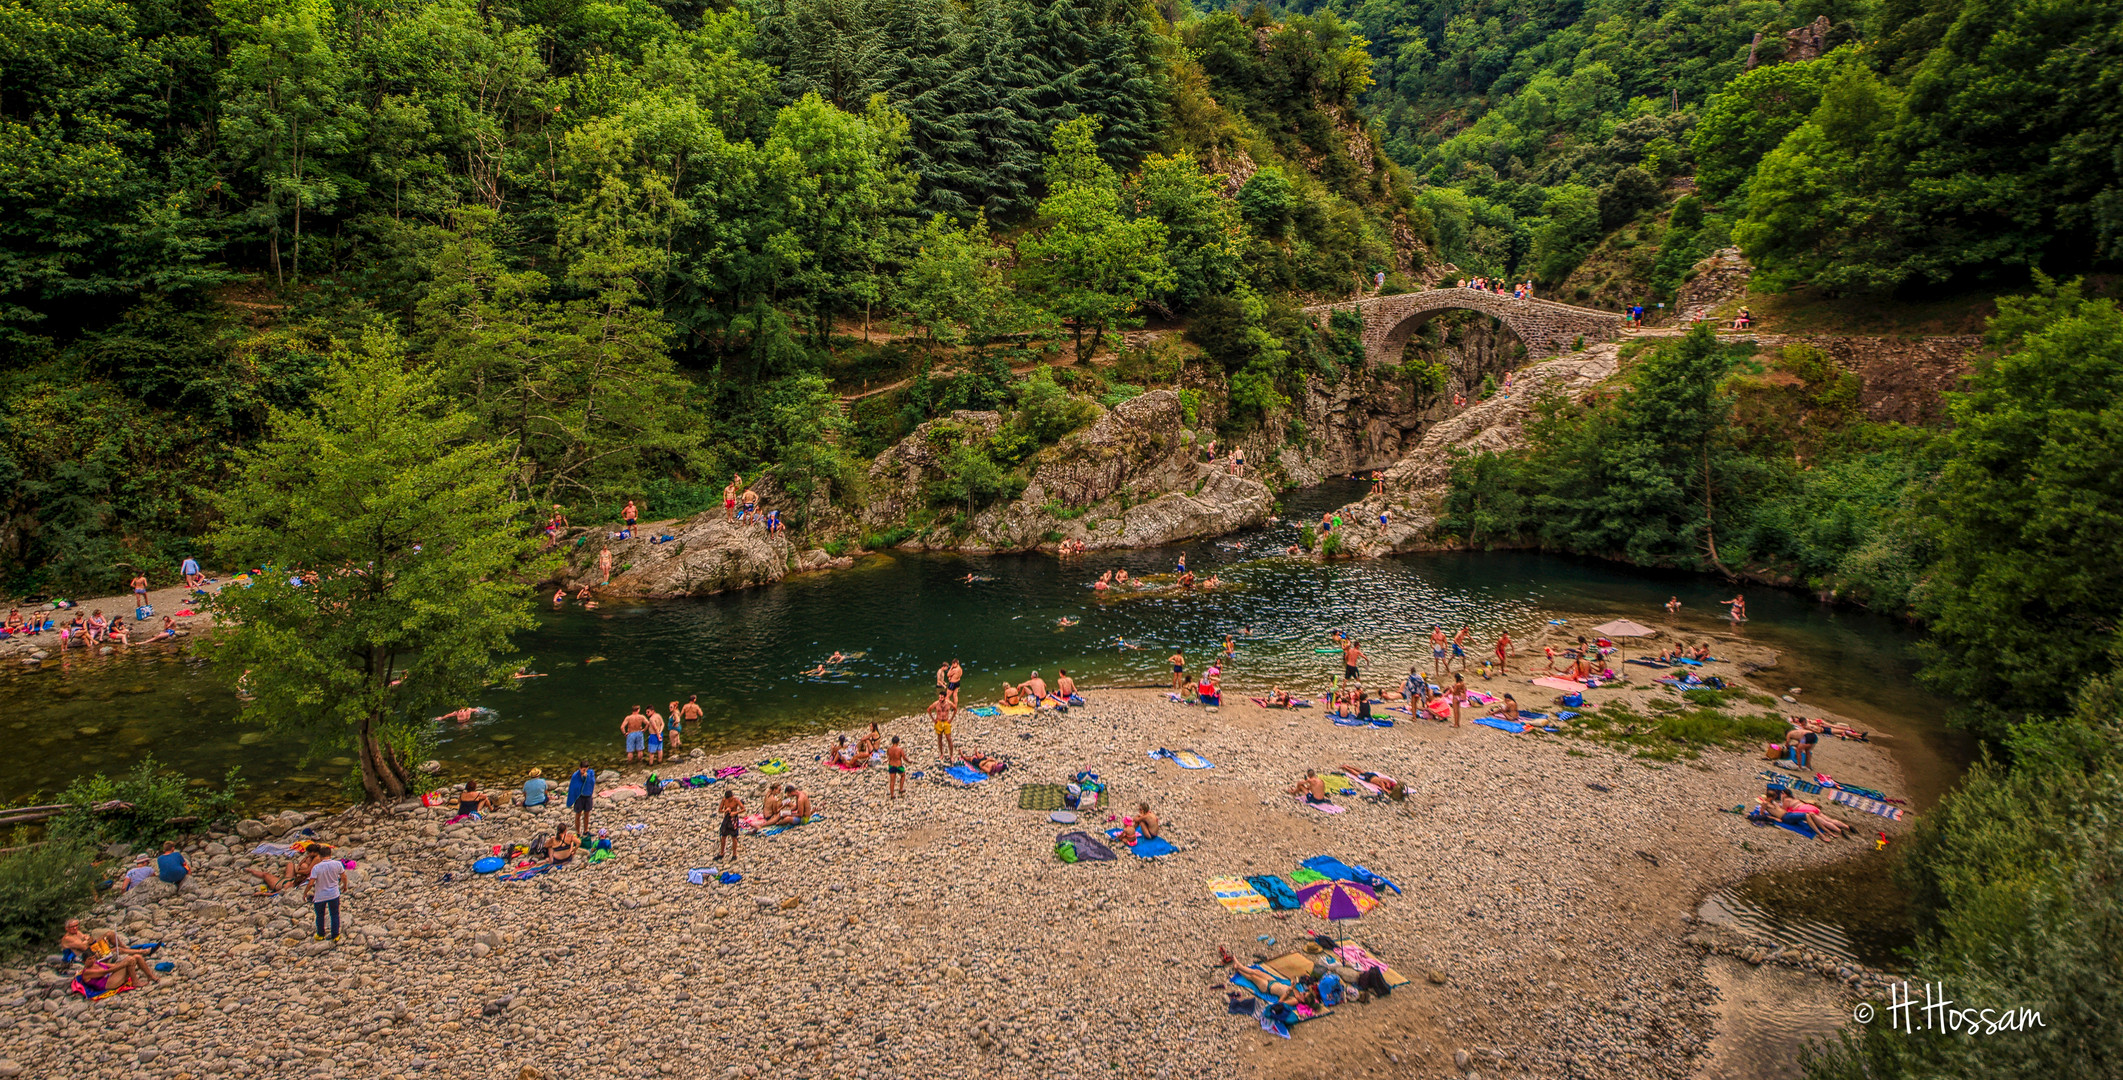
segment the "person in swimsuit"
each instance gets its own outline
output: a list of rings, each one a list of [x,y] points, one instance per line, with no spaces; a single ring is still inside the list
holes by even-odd
[[[1729,612],[1728,616],[1732,622],[1739,623],[1747,621],[1746,610],[1746,603],[1743,594],[1738,594],[1733,598],[1719,603],[1728,606]]]
[[[888,776],[888,798],[896,798],[904,795],[907,769],[907,754],[900,742],[899,736],[894,735],[886,749],[886,757]]]
[[[1495,648],[1495,654],[1497,659],[1499,674],[1508,674],[1508,659],[1511,642],[1508,632],[1500,633]]]
[[[1346,774],[1360,779],[1378,788],[1385,794],[1396,801],[1404,801],[1407,795],[1406,785],[1392,777],[1369,770],[1365,770],[1354,764],[1344,763],[1337,767]]]
[[[952,718],[955,711],[947,689],[939,688],[937,698],[927,711],[932,721],[937,742],[938,759],[946,761],[951,760],[955,752],[952,741]]]
[[[741,475],[733,475],[733,480],[725,488],[723,492],[723,504],[725,511],[726,521],[734,521],[737,498],[737,494],[742,487],[742,480]]]
[[[856,747],[856,751],[859,756],[866,757],[881,749],[883,744],[883,738],[877,724],[873,722],[869,726],[867,732],[859,738]]]
[[[1433,673],[1442,674],[1447,653],[1447,642],[1446,635],[1441,626],[1433,626],[1431,634],[1431,642],[1434,664]]]
[[[962,756],[960,760],[966,764],[982,770],[991,776],[998,775],[1005,771],[1010,763],[1005,759],[991,756],[975,749]]]
[[[1006,707],[1013,707],[1021,704],[1023,699],[1023,689],[1020,684],[1016,684],[1005,682],[1000,704]]]
[[[567,592],[563,583],[556,591],[551,601],[556,607],[563,606],[567,598]]]
[[[758,504],[758,496],[753,489],[747,488],[743,493],[738,521],[744,521],[750,518],[756,513]]]
[[[660,763],[663,759],[665,722],[661,714],[652,708],[644,707],[647,728],[644,733],[645,745],[644,749],[646,760],[651,763]]]
[[[1367,658],[1358,646],[1357,640],[1352,637],[1348,641],[1343,650],[1343,656],[1345,668],[1345,679],[1354,680],[1359,677],[1359,664]]]
[[[556,824],[554,836],[547,844],[547,855],[551,864],[557,866],[566,866],[580,850],[580,841],[576,834],[571,831],[567,823]]]
[[[1185,684],[1185,662],[1183,654],[1177,651],[1167,660],[1172,666],[1172,684],[1174,692],[1182,690]]]
[[[739,836],[739,819],[744,810],[744,803],[734,790],[727,790],[718,807],[721,818],[716,859],[734,859],[738,856]],[[727,844],[728,854],[723,853]]]
[[[1064,669],[1057,669],[1057,679],[1053,695],[1062,702],[1073,702],[1077,695],[1077,689],[1073,679]]]
[[[593,801],[596,778],[594,772],[585,760],[578,762],[578,767],[570,776],[567,792],[567,807],[573,812],[575,828],[579,831],[588,830]]]
[[[491,796],[478,790],[476,780],[467,781],[464,791],[459,795],[457,813],[459,817],[475,813],[491,812],[494,808]]]
[[[1467,658],[1463,648],[1469,632],[1469,628],[1463,626],[1462,630],[1457,633],[1451,640],[1450,645],[1451,659],[1458,662],[1459,670],[1464,671],[1467,666]]]
[[[1514,722],[1520,722],[1519,706],[1512,694],[1507,693],[1503,695],[1501,703],[1497,707],[1490,709],[1490,715],[1499,717]]]
[[[1327,798],[1323,779],[1318,776],[1316,770],[1308,769],[1304,777],[1298,784],[1287,790],[1285,794],[1300,797],[1309,804],[1328,804],[1332,801]]]
[[[1670,616],[1676,614],[1682,605],[1676,596],[1671,596],[1664,606]]]
[[[964,668],[958,659],[954,658],[951,662],[946,683],[950,706],[954,713],[959,707],[959,691],[964,675]]]
[[[625,529],[631,531],[635,525],[638,517],[636,503],[630,499],[625,505],[623,512],[623,518]]]
[[[647,720],[641,707],[638,705],[623,719],[621,729],[629,762],[638,761],[644,753],[647,729]]]
[[[598,562],[598,567],[602,585],[609,585],[611,576],[612,564],[612,556],[608,546],[604,546],[601,550]]]
[[[99,995],[105,992],[140,985],[142,980],[150,984],[159,981],[146,960],[139,956],[113,953],[105,956],[92,956],[84,959],[77,977],[91,995]]]
[[[667,759],[675,756],[678,750],[684,722],[680,703],[676,701],[668,702],[669,714],[666,730],[665,746]]]

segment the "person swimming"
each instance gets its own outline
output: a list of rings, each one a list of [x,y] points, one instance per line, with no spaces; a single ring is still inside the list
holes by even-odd
[[[1058,619],[1058,625],[1062,627],[1071,627],[1079,624],[1082,620],[1078,618],[1064,616]]]

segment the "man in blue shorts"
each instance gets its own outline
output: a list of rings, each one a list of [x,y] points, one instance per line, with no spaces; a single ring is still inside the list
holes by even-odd
[[[570,776],[567,794],[568,808],[574,812],[576,833],[587,833],[594,794],[595,774],[586,761],[579,761],[578,767]]]
[[[637,705],[633,711],[623,720],[621,730],[624,737],[624,743],[629,762],[637,762],[644,753],[648,723],[641,707]]]

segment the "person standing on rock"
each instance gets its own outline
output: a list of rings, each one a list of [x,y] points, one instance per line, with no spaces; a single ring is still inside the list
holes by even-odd
[[[574,814],[575,828],[578,833],[588,832],[596,779],[595,774],[586,761],[579,761],[577,769],[570,776],[567,792],[567,806]]]
[[[953,759],[954,749],[952,734],[952,720],[955,710],[949,690],[939,687],[936,701],[926,710],[932,721],[936,739],[939,759],[947,762]]]
[[[899,736],[893,735],[886,750],[886,759],[888,775],[888,798],[897,799],[905,794],[906,777],[908,756]]]
[[[742,522],[752,517],[756,512],[758,504],[758,497],[755,490],[748,487],[744,491],[741,497],[741,502],[738,520]]]
[[[1167,659],[1172,667],[1172,684],[1174,692],[1182,690],[1185,684],[1185,661],[1183,653],[1176,651]]]
[[[638,520],[637,505],[631,498],[625,505],[623,512],[624,529],[631,532]]]
[[[611,576],[612,564],[612,556],[608,545],[602,547],[598,562],[598,567],[602,585],[609,585]]]
[[[637,762],[644,751],[648,724],[641,707],[637,704],[632,712],[623,719],[621,729],[624,739],[624,746],[630,763]]]
[[[716,858],[733,860],[738,857],[739,835],[739,819],[744,811],[744,804],[735,791],[733,786],[727,790],[718,808],[721,816],[718,832],[719,836]],[[728,850],[727,856],[723,853],[726,845]]]
[[[734,474],[731,482],[725,488],[723,492],[723,503],[725,511],[726,521],[735,521],[737,496],[742,486],[741,474]]]

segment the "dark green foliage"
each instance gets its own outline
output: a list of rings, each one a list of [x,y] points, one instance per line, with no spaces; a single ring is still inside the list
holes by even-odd
[[[1923,518],[1938,555],[1916,605],[1931,629],[1929,680],[1972,704],[1986,731],[1995,734],[2015,719],[2057,711],[2082,672],[2101,667],[2119,646],[2118,625],[2123,616],[2123,312],[2114,300],[2090,300],[2075,283],[2000,302],[1990,339],[1996,354],[1979,360],[1969,390],[1952,401],[1953,426],[1943,439],[1948,461]]]
[[[42,844],[32,844],[25,830],[17,830],[11,844],[19,850],[0,856],[0,955],[13,956],[35,950],[49,950],[61,932],[65,920],[86,911],[95,901],[95,889],[101,875],[92,862],[93,850],[88,844],[70,840],[57,840]]]
[[[165,771],[150,754],[129,772],[114,779],[100,773],[74,780],[54,801],[73,807],[49,824],[50,835],[91,844],[125,843],[143,849],[182,832],[196,831],[195,826],[233,817],[243,784],[235,767],[230,769],[219,791],[193,787],[187,777]],[[123,804],[104,811],[95,808],[113,802]],[[171,819],[194,818],[198,821],[171,823]]]

